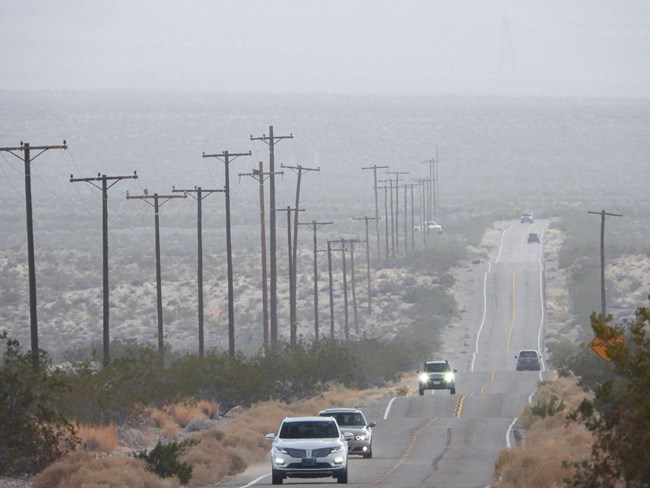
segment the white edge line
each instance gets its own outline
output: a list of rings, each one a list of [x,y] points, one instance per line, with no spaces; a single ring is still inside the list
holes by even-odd
[[[270,474],[270,473],[261,476],[253,480],[247,484],[239,488],[247,488],[256,484],[263,479],[269,476]]]
[[[515,417],[508,427],[506,434],[506,448],[511,450],[512,446],[510,440],[510,436],[513,428],[517,420],[517,417]]]
[[[481,324],[477,333],[476,340],[475,350],[473,354],[470,370],[472,373],[474,370],[474,364],[476,357],[478,353],[478,347],[480,335],[485,323],[487,309],[487,305],[486,286],[488,273],[491,271],[491,262],[490,262],[487,270],[484,275],[483,292],[483,298],[484,302],[483,313]]]
[[[388,417],[391,407],[393,403],[398,397],[393,397],[389,402],[386,408],[383,420],[386,420]]]
[[[544,286],[543,275],[544,268],[543,263],[543,242],[544,230],[541,235],[540,244],[540,253],[538,261],[539,263],[539,279],[541,311],[541,317],[540,326],[538,332],[538,351],[540,352],[542,365],[539,374],[540,380],[542,380],[542,373],[546,370],[546,366],[542,347],[543,337],[543,332],[545,321],[545,314],[544,291],[543,284]]]

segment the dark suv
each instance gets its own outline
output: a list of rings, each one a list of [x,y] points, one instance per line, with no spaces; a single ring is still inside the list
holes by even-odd
[[[527,370],[532,370],[537,371],[541,370],[541,357],[537,350],[522,350],[514,357],[517,359],[516,364],[516,371]]]
[[[435,361],[426,361],[419,372],[418,379],[419,391],[419,395],[423,396],[424,390],[431,389],[449,389],[452,395],[456,393],[455,384],[455,374],[457,370],[452,369],[447,360],[437,360]]]

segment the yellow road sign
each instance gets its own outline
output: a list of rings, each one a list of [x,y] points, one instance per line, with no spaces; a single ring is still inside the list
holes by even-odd
[[[619,336],[608,339],[604,339],[597,336],[589,343],[589,347],[604,360],[609,362],[611,359],[607,354],[607,346],[617,343],[622,343],[625,341]]]

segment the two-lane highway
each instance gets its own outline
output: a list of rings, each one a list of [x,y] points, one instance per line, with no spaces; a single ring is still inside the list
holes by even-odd
[[[468,350],[462,352],[470,360],[451,365],[458,370],[455,396],[446,390],[426,391],[424,396],[414,395],[392,399],[389,404],[363,409],[367,417],[378,421],[374,433],[373,459],[350,458],[348,486],[377,486],[389,488],[423,487],[484,488],[490,484],[495,462],[500,451],[509,446],[512,427],[520,411],[528,402],[544,372],[515,372],[515,355],[521,349],[536,349],[543,353],[544,301],[543,251],[541,243],[527,243],[528,233],[535,232],[542,236],[548,222],[538,221],[532,224],[511,223],[505,226],[495,250],[480,270],[482,287],[468,302],[461,305],[471,312],[465,317],[480,318],[462,324],[473,341]],[[265,486],[271,484],[270,464],[258,466],[218,486],[231,487]],[[311,480],[289,479],[283,481],[287,486],[307,486],[336,484],[336,480],[324,478]]]

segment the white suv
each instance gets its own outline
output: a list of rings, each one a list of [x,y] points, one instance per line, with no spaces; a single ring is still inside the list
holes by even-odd
[[[334,477],[338,483],[346,484],[348,479],[348,442],[353,439],[353,434],[349,433],[341,434],[337,423],[332,417],[289,417],[284,419],[277,434],[271,433],[265,436],[267,440],[273,441],[271,452],[272,480],[273,485],[283,484],[284,477],[305,478]]]

